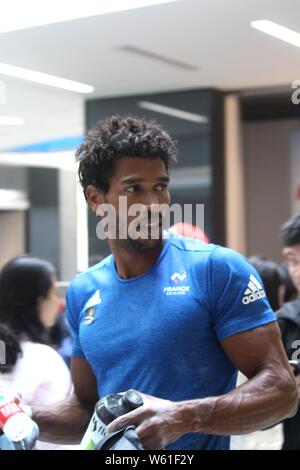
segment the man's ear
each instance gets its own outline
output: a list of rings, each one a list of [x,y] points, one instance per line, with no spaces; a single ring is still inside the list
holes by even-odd
[[[87,202],[91,210],[96,214],[97,210],[100,205],[104,204],[104,195],[99,191],[92,185],[88,185],[85,191],[85,194]]]

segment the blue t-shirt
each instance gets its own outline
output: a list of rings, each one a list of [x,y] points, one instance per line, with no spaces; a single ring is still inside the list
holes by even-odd
[[[165,243],[161,253],[155,264],[142,276],[125,280],[118,276],[112,255],[87,271],[78,275],[73,281],[67,294],[68,316],[73,338],[73,355],[85,358],[91,366],[96,376],[99,396],[125,391],[132,388],[157,397],[174,401],[190,400],[225,394],[236,386],[237,369],[223,351],[220,342],[227,337],[275,321],[275,317],[267,300],[258,274],[244,257],[229,249],[187,238],[171,236]],[[230,437],[189,433],[167,447],[170,449],[189,450],[206,449],[229,449]]]

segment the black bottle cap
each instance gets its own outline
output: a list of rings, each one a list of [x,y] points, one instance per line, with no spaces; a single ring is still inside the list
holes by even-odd
[[[140,393],[134,390],[128,390],[123,396],[123,402],[127,405],[129,405],[131,409],[135,409],[143,405],[143,401],[142,397]]]

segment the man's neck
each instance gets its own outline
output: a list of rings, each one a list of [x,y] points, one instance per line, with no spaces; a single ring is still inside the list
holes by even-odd
[[[128,279],[140,276],[149,270],[155,263],[159,257],[165,242],[164,240],[158,247],[153,248],[153,250],[137,251],[129,251],[114,242],[110,241],[109,244],[113,255],[115,260],[116,269],[119,276],[123,279]]]

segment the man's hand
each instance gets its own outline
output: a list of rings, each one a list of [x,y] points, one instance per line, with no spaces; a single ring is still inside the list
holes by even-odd
[[[128,425],[132,425],[136,426],[136,431],[145,449],[152,450],[158,450],[177,440],[179,437],[187,432],[185,421],[182,416],[180,403],[176,403],[171,401],[160,399],[149,395],[141,394],[144,402],[143,406],[133,411],[114,420],[108,427],[107,431],[112,432],[122,428]]]

